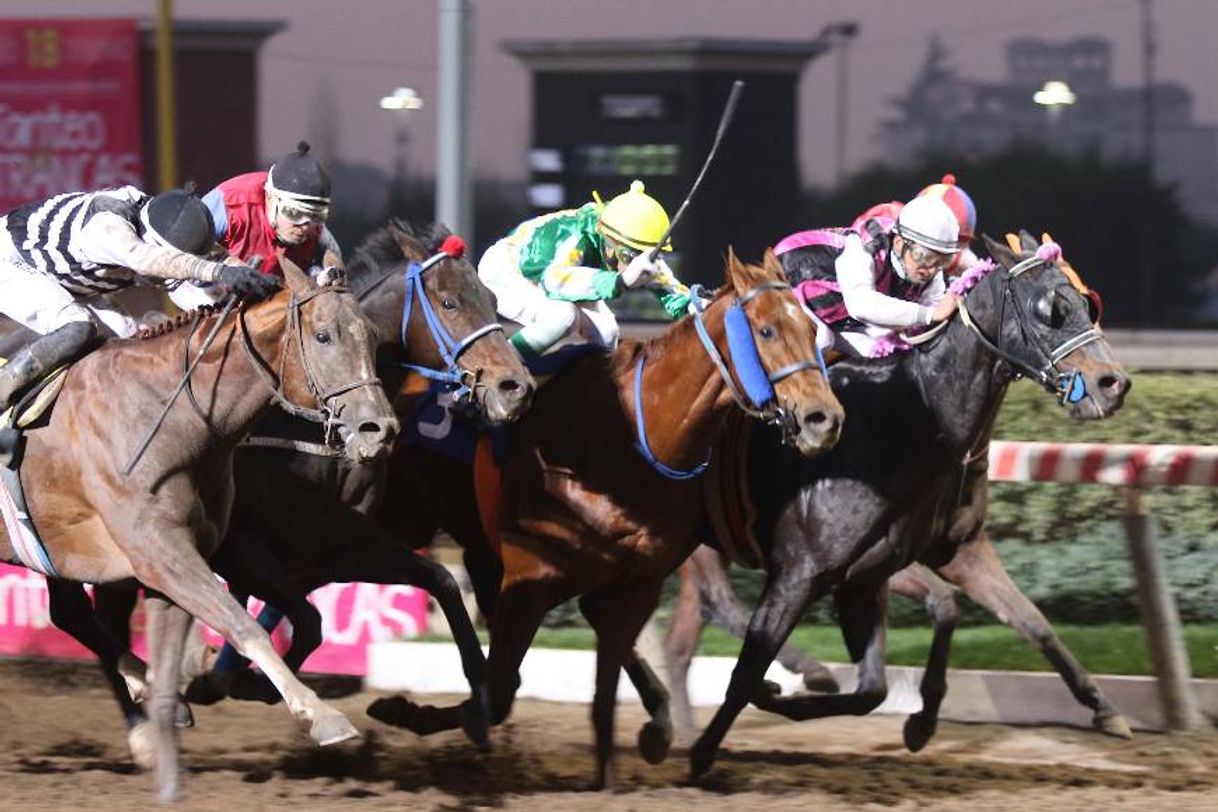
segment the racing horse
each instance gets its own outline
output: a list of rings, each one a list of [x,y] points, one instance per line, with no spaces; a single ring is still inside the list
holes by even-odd
[[[379,511],[388,527],[419,520],[415,505],[431,503],[461,516],[444,527],[468,545],[485,537],[503,572],[490,621],[489,669],[492,724],[508,716],[519,681],[518,668],[546,612],[574,596],[597,635],[596,685],[592,711],[599,786],[616,785],[613,741],[616,689],[621,669],[640,667],[631,651],[637,634],[657,604],[664,579],[693,549],[699,516],[700,483],[711,446],[734,402],[752,415],[776,424],[783,439],[804,455],[818,454],[836,443],[843,421],[843,410],[829,390],[814,346],[815,328],[791,293],[776,257],[768,250],[762,265],[744,264],[728,251],[727,282],[704,308],[695,288],[694,312],[649,343],[625,342],[612,353],[589,354],[541,389],[529,414],[513,429],[498,491],[493,484],[474,488],[468,467],[436,465],[440,458],[397,449],[390,461],[394,495]],[[420,707],[401,696],[376,701],[368,710],[373,717],[423,733],[455,728],[461,722],[461,707]],[[651,759],[664,757],[672,731],[649,727],[640,732],[640,745]],[[473,506],[476,492],[499,495],[479,528]],[[651,708],[664,705],[663,691],[645,697]]]
[[[1014,376],[1023,374],[1045,387],[1079,419],[1105,418],[1121,407],[1130,383],[1090,316],[1087,301],[1058,264],[1061,255],[1023,233],[1020,253],[987,238],[987,246],[997,265],[987,274],[978,269],[955,317],[908,352],[881,361],[841,362],[829,371],[834,390],[851,416],[839,444],[829,453],[811,460],[787,452],[770,432],[754,431],[745,467],[762,486],[753,488],[757,557],[767,576],[722,705],[690,751],[691,777],[706,773],[736,715],[749,703],[796,720],[871,712],[886,696],[884,657],[887,581],[893,573],[930,552],[929,541],[943,537],[969,464],[988,440],[1005,389]],[[847,649],[859,669],[859,687],[851,694],[776,696],[764,686],[764,672],[811,601],[833,592]]]
[[[988,436],[965,464],[964,478],[941,535],[930,541],[915,563],[891,576],[888,590],[923,604],[932,621],[934,632],[922,683],[923,709],[909,719],[904,730],[905,745],[912,751],[919,751],[934,733],[939,708],[946,692],[946,666],[958,610],[952,584],[1035,645],[1056,669],[1078,701],[1093,711],[1093,726],[1105,734],[1127,739],[1132,736],[1128,723],[1054,632],[1051,624],[1011,579],[984,527],[988,494]],[[694,725],[686,687],[688,669],[706,613],[711,621],[742,637],[747,627],[748,615],[737,599],[728,580],[724,554],[709,547],[701,547],[679,568],[681,583],[663,648],[678,731],[688,741]],[[836,693],[837,683],[824,665],[784,644],[776,658],[791,670],[803,675],[806,688]],[[1092,321],[1099,324],[1099,302],[1091,291],[1086,291]],[[1007,238],[1013,251],[1029,248],[1012,235]]]
[[[255,595],[291,616],[294,634],[283,661],[295,672],[321,640],[321,616],[305,596],[315,587],[335,580],[414,584],[437,599],[454,633],[474,695],[480,697],[466,728],[479,744],[485,739],[485,658],[451,575],[440,565],[403,547],[366,515],[385,493],[385,466],[350,465],[306,422],[274,411],[254,427],[253,436],[238,447],[234,460],[235,496],[228,537],[209,562],[238,596]],[[371,234],[356,251],[346,271],[347,282],[378,335],[378,367],[391,387],[406,368],[439,380],[472,415],[492,425],[516,420],[529,406],[535,384],[497,323],[492,293],[480,282],[459,241],[442,225],[421,229],[397,220]],[[98,652],[123,711],[133,758],[144,767],[148,762],[146,715],[137,700],[145,693],[140,665],[112,635],[97,638],[91,608],[83,592],[67,595],[62,587],[51,595],[54,621]],[[230,664],[195,680],[187,694],[193,703],[211,703],[228,694],[267,700],[278,695],[272,683]],[[122,638],[136,598],[136,590],[118,586],[97,591],[98,609]]]
[[[359,735],[343,714],[323,702],[296,678],[273,650],[268,636],[218,582],[205,561],[224,537],[233,498],[232,460],[237,444],[257,418],[275,404],[326,424],[342,443],[347,458],[368,464],[386,455],[399,426],[374,371],[374,329],[348,290],[338,285],[317,286],[298,268],[288,267],[285,276],[288,288],[260,305],[197,316],[190,331],[174,329],[142,339],[111,340],[70,367],[49,417],[25,435],[20,469],[29,516],[18,535],[0,534],[0,559],[26,565],[56,579],[102,583],[134,578],[156,594],[150,595],[149,647],[154,673],[150,702],[155,736],[155,779],[161,800],[174,800],[178,789],[178,757],[174,721],[181,654],[191,615],[210,625],[269,674],[295,717],[311,724],[310,736],[322,746]],[[132,456],[146,427],[156,424],[167,395],[182,378],[186,366],[190,397],[175,400],[143,454]]]

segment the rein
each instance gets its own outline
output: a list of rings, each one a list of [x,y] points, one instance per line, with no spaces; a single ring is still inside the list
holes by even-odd
[[[1102,333],[1094,327],[1083,331],[1051,349],[1047,349],[1024,328],[1027,317],[1011,289],[1011,281],[1027,271],[1051,263],[1035,255],[1018,263],[1007,271],[1007,277],[1003,289],[998,342],[987,337],[973,319],[962,299],[958,306],[961,319],[986,348],[1012,366],[1017,372],[1033,380],[1055,396],[1061,404],[1077,403],[1087,395],[1084,379],[1078,371],[1065,372],[1057,365],[1067,354],[1102,339]],[[1027,342],[1038,350],[1045,362],[1037,367],[1001,347],[1001,324],[1005,321],[1004,312],[1008,299],[1016,313],[1017,323]]]
[[[336,411],[330,404],[333,398],[362,387],[380,387],[380,378],[374,377],[353,381],[323,391],[309,363],[303,336],[303,323],[300,317],[303,305],[324,293],[342,293],[348,291],[345,286],[331,284],[313,288],[299,298],[294,290],[290,295],[287,311],[288,322],[281,336],[280,368],[278,374],[272,372],[266,362],[253,345],[245,319],[246,307],[239,310],[238,319],[241,329],[242,345],[253,367],[266,384],[275,402],[285,411],[294,416],[325,425],[328,443],[335,420]],[[287,351],[283,345],[295,338],[302,368],[311,393],[320,408],[314,409],[299,406],[287,399],[282,390],[283,372]]]
[[[815,346],[816,360],[803,360],[789,364],[771,373],[764,370],[744,305],[762,293],[774,290],[790,290],[786,282],[774,280],[758,284],[729,305],[724,321],[729,345],[729,359],[740,380],[739,386],[707,331],[703,318],[704,308],[701,285],[691,286],[691,307],[696,331],[705,350],[737,405],[749,415],[763,420],[768,424],[786,428],[792,419],[788,411],[776,403],[773,384],[805,370],[817,369],[828,379],[821,347]],[[667,478],[678,480],[692,479],[702,474],[709,465],[710,457],[689,470],[674,469],[661,462],[653,453],[648,443],[643,406],[642,384],[646,354],[641,352],[635,372],[633,388],[637,442],[636,449],[656,471]]]

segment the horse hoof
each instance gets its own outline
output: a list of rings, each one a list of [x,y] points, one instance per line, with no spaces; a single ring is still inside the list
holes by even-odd
[[[337,711],[331,711],[330,713],[322,714],[315,717],[310,730],[310,737],[320,746],[325,747],[360,737],[360,733],[346,717]]]
[[[659,764],[666,759],[672,742],[672,729],[664,727],[650,720],[641,727],[638,736],[638,750],[646,762],[653,765]]]
[[[1093,726],[1106,735],[1124,739],[1133,739],[1132,730],[1122,714],[1115,710],[1110,709],[1096,713],[1093,719]]]
[[[820,667],[803,672],[803,682],[805,689],[811,692],[826,694],[837,694],[840,690],[840,686],[830,670]]]
[[[271,705],[277,704],[282,698],[279,692],[265,675],[247,670],[242,672],[234,681],[227,694],[232,698],[243,701],[256,701]]]
[[[479,751],[487,752],[491,749],[489,741],[489,722],[485,707],[477,702],[471,700],[462,704],[459,714],[461,726],[466,735]]]
[[[185,691],[185,700],[192,705],[210,706],[226,698],[226,694],[220,686],[208,675],[203,675],[192,680]]]
[[[690,751],[690,781],[696,781],[708,772],[714,762],[714,748],[699,740]]]
[[[174,721],[175,728],[193,728],[195,724],[192,709],[184,697],[179,696],[175,710]]]
[[[379,698],[371,703],[365,711],[367,715],[376,720],[389,725],[412,730],[411,721],[419,706],[403,695]]]
[[[144,720],[130,729],[128,733],[128,740],[129,750],[133,761],[139,770],[150,771],[155,765],[155,746],[154,742],[155,736],[152,723]]]
[[[903,728],[903,737],[906,748],[912,753],[916,753],[922,750],[934,735],[937,727],[937,719],[925,717],[921,714],[914,714],[907,718]]]

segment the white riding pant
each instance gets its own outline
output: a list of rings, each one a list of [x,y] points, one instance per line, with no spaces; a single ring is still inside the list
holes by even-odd
[[[543,325],[551,327],[561,335],[549,346],[555,346],[559,343],[593,343],[611,349],[616,346],[620,333],[615,315],[604,301],[568,301],[549,298],[542,287],[523,276],[519,269],[514,250],[502,241],[486,250],[478,266],[479,277],[496,296],[498,314],[527,328],[532,325]]]

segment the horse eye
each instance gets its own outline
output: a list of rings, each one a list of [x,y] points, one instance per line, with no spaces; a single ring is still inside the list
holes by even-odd
[[[775,328],[769,325],[759,328],[759,333],[762,338],[767,339],[773,338],[776,333]]]
[[[314,337],[317,343],[325,345],[331,343],[331,336],[329,332],[325,330],[320,330],[315,333]]]
[[[452,297],[445,297],[441,303],[443,309],[451,311],[458,309],[458,302]]]

